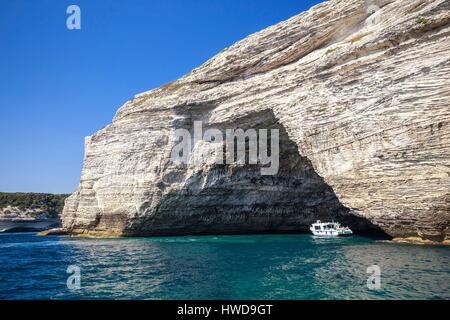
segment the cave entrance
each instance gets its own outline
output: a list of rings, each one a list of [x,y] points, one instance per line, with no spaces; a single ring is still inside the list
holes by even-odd
[[[182,188],[165,195],[164,199],[160,204],[146,227],[153,234],[232,234],[309,232],[309,226],[317,220],[328,221],[334,220],[350,227],[356,232],[372,231],[376,233],[377,228],[367,220],[352,214],[349,209],[342,205],[333,190],[315,170],[310,161],[299,153],[297,146],[290,138],[283,125],[278,122],[272,111],[266,111],[240,118],[235,127],[242,129],[279,129],[279,169],[276,175],[261,175],[261,165],[215,165],[201,169],[187,177]],[[227,124],[208,124],[212,128],[227,129]]]

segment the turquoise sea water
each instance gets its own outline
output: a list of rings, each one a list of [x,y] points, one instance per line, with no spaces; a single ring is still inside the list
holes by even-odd
[[[217,236],[114,239],[86,239],[70,237],[38,237],[30,233],[25,234],[0,234],[0,299],[450,299],[450,248],[446,247],[393,244],[356,236],[350,238],[320,239],[307,235]],[[66,286],[68,265],[77,265],[81,271],[81,289],[71,291]],[[366,285],[369,276],[366,272],[368,267],[377,264],[381,270],[381,290],[369,290]]]

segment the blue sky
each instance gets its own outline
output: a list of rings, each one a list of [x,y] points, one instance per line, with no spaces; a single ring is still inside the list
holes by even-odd
[[[266,0],[90,0],[83,1],[42,0],[0,0],[0,133],[1,137],[0,160],[0,191],[11,191],[65,193],[73,192],[78,184],[82,166],[84,138],[110,123],[117,109],[135,94],[145,91],[176,79],[198,66],[225,48],[248,35],[295,15],[322,1]],[[66,25],[66,9],[71,3],[81,7],[81,30],[67,30]]]

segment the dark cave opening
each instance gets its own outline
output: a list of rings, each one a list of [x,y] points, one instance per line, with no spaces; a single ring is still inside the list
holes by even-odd
[[[299,153],[297,146],[290,138],[283,125],[278,122],[272,111],[265,111],[250,117],[242,117],[236,127],[244,129],[279,129],[279,172],[274,175],[261,175],[261,164],[235,166],[224,164],[215,165],[200,169],[194,174],[188,177],[182,188],[170,191],[164,195],[154,213],[141,224],[138,233],[148,235],[240,234],[279,233],[309,233],[309,226],[316,221],[336,221],[351,228],[355,233],[380,239],[390,239],[383,231],[368,220],[352,213],[349,209],[342,205],[334,191],[315,170],[310,161]],[[223,131],[227,128],[226,124],[210,124],[209,127],[218,128]]]

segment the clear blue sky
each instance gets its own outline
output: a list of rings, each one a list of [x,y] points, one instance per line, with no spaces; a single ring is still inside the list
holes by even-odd
[[[7,191],[66,193],[73,192],[78,184],[82,166],[84,137],[90,135],[110,122],[118,108],[135,94],[145,91],[176,79],[204,62],[226,47],[250,34],[295,15],[322,1],[308,0],[131,0],[0,0],[0,133],[1,137],[0,160],[0,191]],[[81,30],[69,31],[66,27],[66,9],[71,3],[81,7]]]

